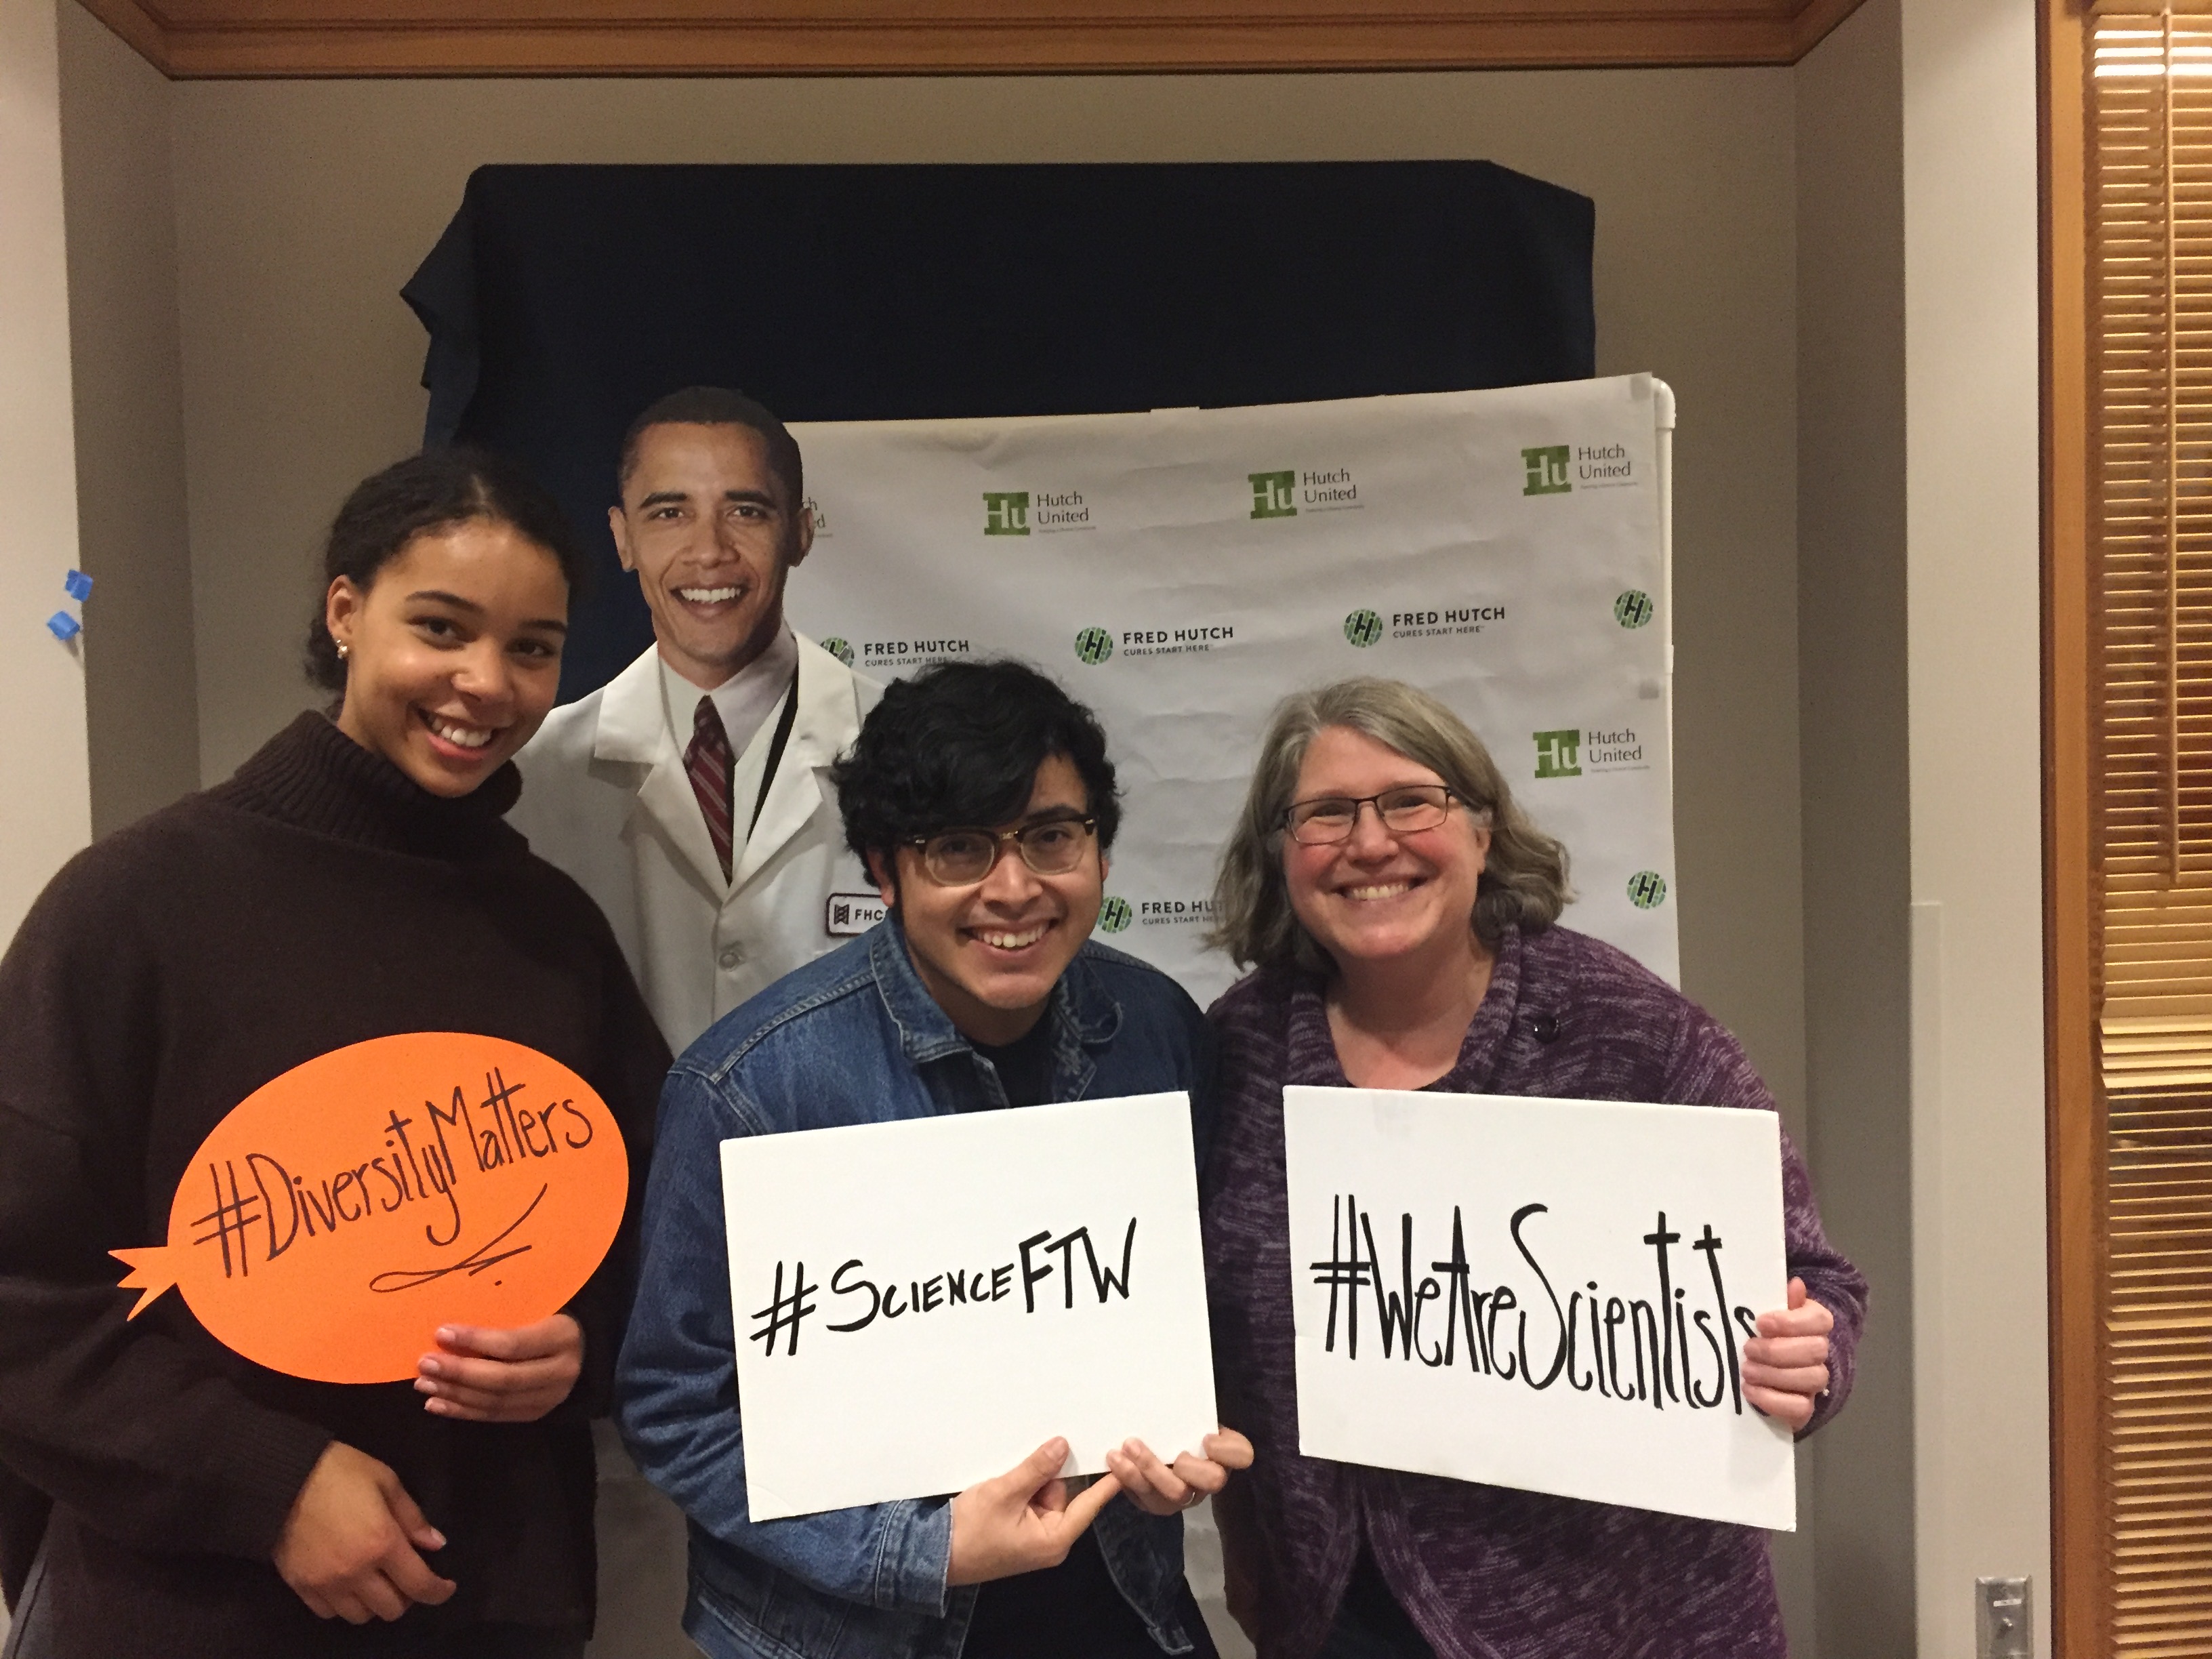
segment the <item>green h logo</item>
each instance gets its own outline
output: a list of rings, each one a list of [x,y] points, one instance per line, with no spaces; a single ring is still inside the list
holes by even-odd
[[[828,636],[819,641],[821,647],[849,668],[854,663],[854,653],[849,642],[841,636]]]
[[[1348,614],[1343,623],[1343,632],[1347,641],[1356,647],[1365,648],[1376,643],[1382,637],[1382,625],[1378,613],[1370,609],[1359,609]]]
[[[1572,488],[1568,477],[1570,448],[1566,445],[1522,448],[1522,453],[1526,471],[1523,495],[1534,495],[1570,492]]]
[[[1541,779],[1579,776],[1583,774],[1578,763],[1580,732],[1577,728],[1533,733],[1536,751],[1535,778]]]
[[[1097,925],[1100,930],[1109,934],[1118,933],[1129,927],[1133,916],[1133,909],[1127,900],[1118,896],[1109,896],[1104,899],[1099,914]]]
[[[1294,471],[1257,472],[1248,475],[1253,490],[1254,502],[1250,518],[1257,520],[1296,516],[1297,509],[1292,501],[1297,476]]]
[[[985,534],[994,536],[1027,536],[1031,533],[1027,520],[1030,501],[1029,492],[984,492],[982,497],[986,508]]]
[[[1092,626],[1081,630],[1075,638],[1074,649],[1079,659],[1087,665],[1097,665],[1111,656],[1115,646],[1111,631]]]
[[[1631,902],[1638,909],[1650,910],[1664,902],[1668,886],[1663,877],[1655,871],[1646,870],[1638,872],[1630,878],[1626,890]]]
[[[1618,594],[1613,607],[1613,614],[1621,628],[1632,629],[1641,628],[1649,623],[1655,613],[1655,606],[1649,594],[1641,590],[1631,589]]]

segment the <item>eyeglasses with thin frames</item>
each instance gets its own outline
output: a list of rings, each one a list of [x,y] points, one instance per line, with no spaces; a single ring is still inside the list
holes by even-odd
[[[1372,805],[1384,828],[1395,834],[1410,834],[1436,827],[1444,821],[1453,803],[1460,799],[1446,786],[1404,786],[1363,798],[1322,797],[1294,803],[1284,811],[1281,823],[1301,845],[1323,845],[1345,842],[1354,833],[1360,808]]]
[[[978,884],[992,872],[1006,844],[1012,842],[1029,869],[1039,875],[1066,874],[1080,866],[1089,838],[1097,832],[1095,817],[1048,819],[1008,830],[955,829],[926,837],[910,838],[908,843],[919,849],[925,871],[939,886],[956,887]]]

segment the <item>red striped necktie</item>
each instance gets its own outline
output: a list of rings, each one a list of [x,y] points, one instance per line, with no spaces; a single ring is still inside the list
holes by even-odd
[[[732,793],[734,757],[725,727],[711,696],[701,696],[695,714],[695,735],[684,755],[686,769],[714,846],[726,881],[731,878],[732,865]]]

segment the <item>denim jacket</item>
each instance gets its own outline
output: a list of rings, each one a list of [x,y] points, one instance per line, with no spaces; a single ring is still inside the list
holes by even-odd
[[[690,1589],[684,1627],[712,1659],[957,1659],[977,1591],[946,1584],[951,1540],[950,1498],[931,1497],[753,1523],[747,1512],[743,1432],[737,1398],[718,1143],[728,1138],[955,1113],[1006,1104],[994,1071],[961,1036],[921,983],[895,916],[848,946],[791,974],[717,1023],[679,1059],[667,1079],[643,1212],[641,1281],[617,1371],[617,1422],[643,1473],[686,1510],[690,1529]],[[1191,1092],[1199,1165],[1205,1164],[1212,1118],[1212,1036],[1192,999],[1159,970],[1087,941],[1055,987],[1047,1014],[1055,1034],[1051,1098],[1060,1101],[1181,1090]],[[1157,1518],[1118,1498],[1102,1511],[1094,1528],[1110,1575],[1166,1653],[1188,1652],[1195,1644],[1175,1610],[1183,1570],[1181,1516]]]

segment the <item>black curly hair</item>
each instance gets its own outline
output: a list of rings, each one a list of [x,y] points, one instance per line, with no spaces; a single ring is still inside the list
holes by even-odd
[[[587,568],[585,554],[558,502],[517,464],[485,451],[458,446],[427,450],[398,462],[363,481],[351,491],[331,526],[323,558],[323,592],[342,575],[366,591],[383,568],[416,537],[477,520],[505,525],[556,558],[567,581],[572,602],[583,588]],[[347,676],[319,600],[308,632],[304,666],[311,683],[326,690],[343,694]]]
[[[888,687],[848,753],[831,769],[848,843],[865,864],[872,852],[892,862],[898,845],[951,828],[993,826],[1011,822],[1025,811],[1038,768],[1055,754],[1069,760],[1082,780],[1102,854],[1110,849],[1120,819],[1119,795],[1103,728],[1093,714],[1046,674],[1011,659],[938,663]]]

